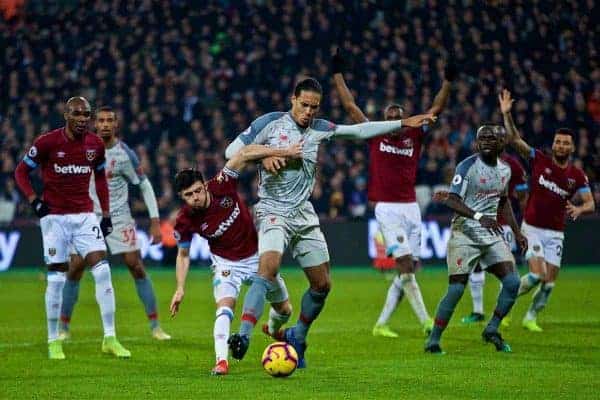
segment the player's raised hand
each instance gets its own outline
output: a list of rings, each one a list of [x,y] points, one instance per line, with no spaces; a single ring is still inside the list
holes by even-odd
[[[581,208],[574,205],[569,201],[567,201],[566,209],[567,211],[568,216],[574,221],[582,214],[582,212]]]
[[[511,92],[506,89],[503,89],[501,93],[500,93],[498,97],[499,99],[500,107],[502,114],[506,114],[510,112],[513,104],[514,100],[511,96]]]
[[[171,317],[173,317],[178,313],[180,304],[182,303],[184,296],[184,290],[180,288],[178,288],[174,294],[171,301],[170,307],[170,311]]]
[[[503,233],[503,229],[501,225],[499,225],[497,221],[487,216],[482,216],[479,220],[480,224],[484,227],[488,229],[492,234],[497,235],[502,235]]]
[[[437,117],[432,113],[428,113],[426,114],[416,115],[402,119],[402,125],[404,126],[417,128],[422,126],[431,124],[437,120]]]
[[[262,159],[261,163],[264,169],[268,172],[274,175],[278,174],[280,169],[286,167],[286,162],[285,158],[272,156],[273,157],[269,157]]]
[[[448,199],[449,195],[449,192],[447,191],[439,191],[432,194],[432,201],[437,202],[443,203],[444,202]]]
[[[151,221],[150,226],[151,244],[153,245],[158,244],[162,242],[162,235],[160,227],[160,220],[157,218],[152,218]]]
[[[522,256],[523,254],[524,256],[528,249],[528,242],[527,238],[523,235],[521,231],[519,231],[515,233],[515,239],[519,248],[520,248]]]
[[[345,71],[346,67],[346,61],[341,52],[340,48],[338,47],[335,53],[332,57],[331,62],[332,73],[334,74],[338,73],[342,73]]]

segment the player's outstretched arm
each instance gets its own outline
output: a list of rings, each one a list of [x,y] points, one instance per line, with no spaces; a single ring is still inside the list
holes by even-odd
[[[384,135],[396,131],[404,126],[409,127],[421,127],[435,121],[438,118],[431,113],[412,116],[401,120],[368,122],[352,125],[337,125],[334,130],[333,137],[347,139],[354,139],[363,140],[378,136]]]
[[[439,91],[434,98],[432,105],[428,112],[438,116],[442,111],[443,111],[447,104],[451,89],[452,83],[456,78],[458,73],[457,65],[449,61],[446,65],[444,71],[444,80],[441,87]]]
[[[580,206],[576,206],[571,203],[571,201],[567,201],[566,210],[567,208],[567,213],[574,222],[580,215],[589,213],[593,213],[595,210],[595,204],[593,196],[591,191],[587,191],[580,192],[581,198],[583,202]]]
[[[368,119],[356,103],[355,100],[344,79],[343,74],[345,67],[346,61],[342,55],[339,48],[338,48],[332,59],[332,69],[335,88],[340,98],[340,100],[344,109],[349,115],[351,119],[354,123],[368,122]]]
[[[531,152],[531,148],[522,138],[515,124],[511,114],[512,105],[514,101],[511,96],[511,93],[506,89],[505,88],[499,96],[500,107],[503,117],[504,123],[508,136],[508,143],[525,159],[529,159]]]
[[[228,160],[225,166],[230,169],[239,172],[250,162],[263,159],[269,157],[278,157],[292,159],[302,158],[302,152],[303,142],[298,142],[300,143],[293,144],[285,148],[274,148],[262,145],[251,144],[246,146],[241,149]]]
[[[502,215],[508,224],[511,228],[515,236],[515,239],[521,250],[522,254],[526,253],[528,247],[528,243],[526,237],[522,234],[519,226],[514,215],[511,203],[506,196],[500,197],[499,207],[501,211]]]
[[[185,248],[179,247],[176,259],[176,279],[177,287],[170,304],[170,309],[171,317],[175,316],[179,310],[179,306],[183,300],[185,292],[185,284],[190,264],[189,248]]]
[[[159,209],[155,193],[152,185],[150,181],[147,177],[144,177],[139,184],[139,188],[144,202],[148,211],[150,219],[150,224],[151,244],[157,244],[161,242],[162,236],[160,228]]]
[[[484,227],[494,234],[502,234],[503,231],[501,226],[497,222],[496,220],[487,216],[481,214],[481,213],[473,211],[472,209],[465,205],[460,196],[454,193],[449,193],[447,197],[443,202],[443,203],[459,215],[468,218],[477,220]]]

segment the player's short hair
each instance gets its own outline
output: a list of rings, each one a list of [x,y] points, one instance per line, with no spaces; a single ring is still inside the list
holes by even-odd
[[[479,137],[482,132],[490,130],[494,135],[498,137],[502,137],[506,136],[506,130],[503,125],[502,125],[495,123],[483,123],[478,129],[475,137]]]
[[[575,137],[575,133],[570,128],[562,127],[560,128],[559,128],[555,131],[555,135],[566,135],[570,136],[574,141]]]
[[[400,104],[396,103],[391,103],[386,106],[383,111],[384,113],[384,118],[385,116],[389,110],[394,109],[399,109],[402,114],[404,111],[404,109]]]
[[[105,105],[100,107],[96,110],[96,115],[101,112],[112,112],[117,118],[117,113],[115,109],[111,106],[109,105]]]
[[[178,193],[188,188],[198,181],[204,183],[204,178],[201,172],[193,168],[186,168],[176,173],[174,180],[174,187],[176,192]]]
[[[302,80],[297,83],[294,89],[294,96],[298,97],[302,91],[309,91],[317,93],[322,96],[323,91],[321,85],[315,78],[309,77]]]

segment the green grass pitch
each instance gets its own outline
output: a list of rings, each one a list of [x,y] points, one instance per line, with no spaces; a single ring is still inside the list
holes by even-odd
[[[513,348],[513,354],[499,354],[479,339],[483,326],[463,327],[458,320],[472,307],[468,289],[442,340],[445,356],[426,355],[423,351],[424,338],[407,301],[402,302],[390,324],[402,333],[399,339],[373,338],[371,329],[382,305],[389,283],[380,273],[370,269],[334,269],[332,290],[325,309],[312,328],[307,355],[308,367],[285,379],[270,378],[261,368],[260,355],[268,341],[257,328],[247,357],[241,362],[232,362],[229,377],[211,377],[209,372],[214,363],[212,332],[214,309],[209,272],[194,269],[189,276],[186,297],[179,315],[174,320],[167,317],[168,305],[174,286],[174,271],[154,269],[151,273],[159,301],[163,328],[175,338],[170,342],[159,343],[151,339],[143,311],[130,276],[125,270],[117,269],[112,273],[117,301],[117,333],[122,342],[133,354],[130,360],[115,359],[100,353],[101,325],[90,276],[86,273],[72,323],[72,341],[64,345],[67,360],[50,362],[46,355],[44,303],[45,282],[39,279],[37,270],[15,271],[0,274],[0,399],[43,398],[104,399],[112,398],[205,399],[372,399],[376,398],[439,399],[534,399],[600,399],[600,266],[584,268],[566,266],[563,270],[548,306],[538,320],[545,332],[541,334],[526,333],[519,325],[531,296],[521,297],[514,308],[512,326],[502,332]],[[432,314],[446,287],[445,269],[428,267],[418,275],[426,304]],[[297,317],[300,297],[307,284],[298,268],[287,268],[284,272],[295,309],[293,320]],[[499,285],[488,275],[485,292],[485,307],[489,316]],[[234,329],[238,327],[241,304],[237,305]]]

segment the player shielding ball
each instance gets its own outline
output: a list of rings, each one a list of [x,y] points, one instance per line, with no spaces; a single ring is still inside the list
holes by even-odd
[[[178,243],[178,252],[176,260],[176,270],[177,288],[170,305],[171,315],[176,314],[184,297],[185,282],[190,263],[189,249],[193,235],[197,233],[208,240],[214,269],[213,287],[217,310],[214,326],[214,341],[216,357],[216,364],[211,373],[218,375],[228,374],[228,340],[236,302],[243,283],[248,284],[258,269],[258,240],[256,230],[248,208],[240,198],[237,191],[239,173],[248,162],[270,156],[275,156],[290,160],[301,157],[302,144],[295,144],[286,148],[278,149],[255,145],[247,146],[229,160],[222,171],[214,178],[205,183],[200,172],[192,169],[182,170],[175,176],[175,189],[184,203],[176,218],[175,229],[175,237]],[[272,306],[270,313],[269,328],[274,333],[289,319],[292,311],[285,284],[281,276],[277,275],[273,286],[266,296]]]
[[[121,357],[130,357],[130,353],[116,340],[114,319],[115,311],[115,300],[109,263],[106,259],[106,247],[104,238],[112,232],[107,181],[105,174],[105,148],[100,138],[87,128],[92,114],[89,102],[84,97],[73,97],[67,101],[65,114],[66,126],[50,131],[38,137],[15,171],[16,182],[40,219],[44,258],[48,268],[47,285],[45,298],[48,334],[48,353],[50,359],[65,359],[58,333],[58,323],[70,249],[72,248],[85,259],[86,264],[90,265],[96,288],[96,298],[101,310],[104,335],[101,351]],[[29,172],[41,166],[43,186],[42,199],[38,198],[31,185]],[[100,223],[93,211],[93,203],[89,195],[89,189],[92,172],[102,212]]]
[[[419,207],[416,201],[415,185],[421,150],[427,127],[422,127],[404,127],[393,133],[368,139],[369,161],[368,200],[375,203],[375,216],[385,241],[388,256],[394,257],[398,274],[394,279],[388,290],[384,306],[372,331],[373,335],[395,338],[399,335],[389,327],[388,321],[405,294],[426,335],[431,331],[433,324],[423,300],[420,288],[415,277],[415,265],[419,262],[421,241],[421,216]],[[354,123],[368,122],[368,119],[356,103],[344,80],[343,73],[347,62],[338,50],[331,60],[335,87],[344,108]],[[445,71],[445,79],[428,112],[434,115],[440,114],[445,107],[450,93],[451,83],[456,77],[456,67],[448,64]],[[403,107],[398,104],[389,104],[384,111],[384,119],[389,121],[402,119],[404,112]]]
[[[499,96],[500,105],[509,138],[509,142],[530,165],[530,194],[525,211],[522,229],[529,241],[529,249],[527,256],[530,272],[522,277],[519,291],[519,295],[525,294],[541,282],[540,286],[533,296],[532,303],[522,322],[523,328],[536,332],[542,331],[537,322],[537,315],[545,306],[553,289],[560,270],[563,248],[565,221],[567,215],[575,220],[581,215],[595,211],[595,205],[587,177],[583,171],[568,161],[575,150],[573,133],[570,129],[560,128],[555,132],[552,148],[552,156],[548,157],[542,151],[532,148],[521,137],[511,116],[511,111],[513,100],[508,90],[504,90]],[[575,206],[570,201],[577,193],[581,196],[582,202],[581,206]]]
[[[452,221],[451,234],[448,244],[447,261],[449,276],[449,284],[447,294],[441,300],[436,313],[434,327],[426,343],[425,352],[443,353],[440,344],[441,336],[463,294],[471,272],[479,262],[483,269],[496,275],[502,284],[495,310],[491,319],[482,334],[483,340],[493,343],[498,351],[510,352],[511,348],[504,340],[498,331],[501,321],[514,305],[519,286],[519,276],[515,269],[514,259],[510,250],[503,240],[501,227],[496,220],[499,208],[513,230],[518,243],[523,248],[527,248],[527,241],[520,231],[514,217],[510,203],[507,199],[510,176],[510,167],[498,158],[504,145],[505,128],[495,125],[487,124],[479,127],[476,139],[479,153],[466,158],[457,166],[448,197],[444,203],[456,213]]]
[[[150,227],[153,243],[159,243],[161,238],[158,206],[152,185],[142,170],[137,156],[117,135],[119,124],[116,112],[110,107],[106,106],[100,108],[97,112],[95,123],[96,133],[102,140],[106,149],[106,174],[108,183],[110,207],[114,233],[106,237],[106,242],[112,255],[123,255],[123,260],[134,279],[137,293],[144,307],[149,321],[152,337],[158,340],[168,340],[172,338],[162,330],[158,320],[157,303],[152,283],[145,270],[140,251],[140,244],[137,238],[135,221],[132,216],[128,202],[129,196],[128,187],[130,183],[139,187],[141,193],[149,213],[151,223]],[[59,336],[63,339],[68,339],[70,335],[69,331],[73,310],[78,298],[80,281],[85,267],[85,260],[77,254],[72,254],[63,293],[60,330]],[[94,210],[97,215],[102,214],[93,179],[90,186],[90,195],[94,201]]]
[[[321,142],[332,138],[367,139],[392,132],[404,126],[419,127],[436,119],[432,114],[420,115],[394,121],[367,122],[355,125],[337,125],[328,121],[315,118],[321,104],[322,94],[321,85],[314,78],[307,78],[298,82],[291,97],[292,109],[288,112],[273,112],[259,117],[229,145],[225,157],[230,158],[241,149],[251,144],[261,144],[276,148],[282,148],[299,142],[303,142],[303,158],[288,163],[277,173],[270,172],[264,166],[260,168],[259,201],[255,207],[258,222],[259,248],[260,261],[258,275],[253,281],[245,297],[240,333],[230,337],[230,348],[235,359],[242,359],[248,349],[253,328],[262,315],[266,296],[274,287],[284,251],[289,247],[292,255],[303,268],[310,285],[303,296],[299,318],[296,325],[274,336],[291,344],[299,355],[298,368],[305,367],[306,338],[310,327],[322,310],[331,287],[329,268],[329,253],[324,236],[320,228],[318,216],[309,200],[315,182],[318,149]]]

